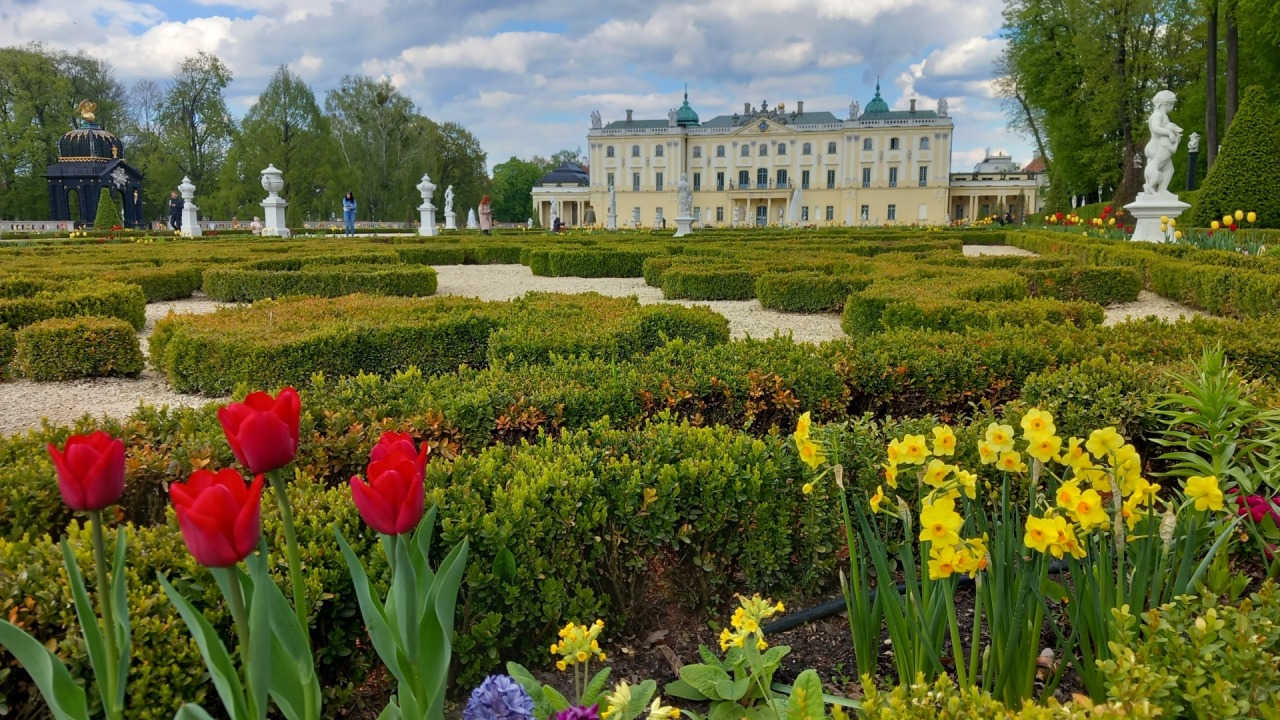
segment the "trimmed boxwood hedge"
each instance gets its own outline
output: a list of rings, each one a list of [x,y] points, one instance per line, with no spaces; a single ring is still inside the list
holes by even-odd
[[[0,325],[0,381],[7,375],[9,367],[14,355],[16,340],[15,333],[6,326]]]
[[[1025,271],[1030,295],[1061,300],[1080,300],[1105,305],[1136,300],[1143,286],[1143,277],[1139,269],[1131,267],[1072,266],[1062,268]]]
[[[405,296],[432,296],[437,288],[437,274],[433,268],[423,265],[384,265],[304,264],[298,269],[260,269],[248,267],[214,268],[205,271],[203,285],[205,293],[215,299],[233,302],[249,302],[261,299],[300,295],[335,297],[357,293]]]
[[[856,337],[866,336],[892,329],[922,329],[952,331],[997,328],[1005,325],[1034,326],[1042,323],[1080,327],[1099,325],[1105,320],[1105,311],[1097,303],[1067,302],[1049,299],[1030,299],[1013,302],[922,299],[918,301],[895,298],[879,298],[855,293],[850,295],[844,309],[841,325],[847,334]]]
[[[871,283],[870,279],[810,272],[792,272],[788,273],[771,273],[763,275],[756,282],[755,294],[763,307],[786,312],[815,313],[841,311],[850,293],[865,288]]]
[[[0,299],[0,325],[18,328],[49,318],[88,315],[121,318],[140,331],[145,323],[146,296],[138,285],[100,281],[80,281],[69,283],[49,283],[30,295]]]
[[[202,269],[197,266],[167,266],[163,267],[143,268],[103,273],[103,280],[137,285],[142,289],[148,303],[164,301],[190,297],[194,291],[201,287],[203,279]]]
[[[562,276],[583,277],[641,277],[643,273],[643,264],[646,259],[665,252],[657,250],[647,252],[615,250],[594,248],[576,249],[531,249],[527,255],[527,263],[533,275],[558,277]]]
[[[16,352],[13,366],[15,371],[25,377],[40,381],[51,381],[98,377],[136,376],[144,369],[144,361],[136,332],[130,324],[117,318],[87,317],[53,318],[28,325],[16,333]]]
[[[719,300],[748,300],[755,297],[757,279],[763,272],[744,264],[712,262],[703,262],[674,264],[661,273],[661,287],[665,299],[684,299],[708,301]]]
[[[1280,227],[1280,167],[1275,160],[1280,154],[1280,126],[1266,92],[1261,86],[1253,86],[1246,89],[1236,114],[1222,141],[1222,148],[1197,195],[1190,216],[1194,227],[1208,227],[1211,222],[1238,210],[1257,212],[1257,227]]]

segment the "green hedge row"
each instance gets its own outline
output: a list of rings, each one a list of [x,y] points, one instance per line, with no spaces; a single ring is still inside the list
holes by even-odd
[[[144,361],[136,332],[130,324],[120,319],[81,316],[72,318],[54,318],[31,324],[19,330],[16,335],[16,352],[13,367],[18,374],[39,381],[51,381],[98,377],[135,376],[143,371]]]
[[[148,303],[180,299],[190,297],[195,290],[200,289],[203,281],[203,272],[200,266],[173,266],[169,267],[143,268],[106,272],[101,278],[108,281],[137,285],[142,289]]]
[[[1067,302],[1045,299],[1029,299],[1017,301],[922,300],[916,301],[870,297],[855,293],[850,295],[843,311],[841,327],[851,337],[864,337],[892,329],[925,329],[958,332],[970,329],[986,329],[1006,326],[1067,325],[1085,327],[1102,324],[1106,313],[1100,305],[1087,302]]]
[[[644,260],[655,255],[658,251],[643,252],[592,248],[585,249],[532,249],[527,254],[527,263],[533,275],[557,277],[564,276],[597,278],[602,277],[642,277]]]
[[[1054,269],[1024,270],[1023,274],[1027,279],[1030,296],[1070,301],[1085,301],[1103,305],[1135,301],[1143,287],[1143,276],[1139,269],[1128,267],[1075,266]]]
[[[210,315],[173,317],[158,322],[150,343],[152,363],[166,374],[176,390],[216,395],[229,393],[239,382],[264,387],[303,383],[316,373],[338,376],[365,372],[385,375],[414,366],[429,374],[452,372],[462,365],[482,367],[491,363],[517,364],[542,362],[554,354],[584,354],[618,359],[651,349],[667,338],[680,337],[718,343],[728,339],[727,320],[707,310],[670,305],[642,307],[633,299],[585,295],[532,294],[511,303],[489,303],[463,298],[437,298],[424,302],[356,294],[334,299],[299,298],[276,302],[261,302],[247,308],[226,309]]]
[[[82,281],[70,283],[50,283],[32,294],[0,299],[0,325],[18,328],[46,319],[87,315],[119,318],[128,322],[139,331],[145,323],[146,296],[138,285],[97,281]]]
[[[15,333],[6,326],[0,325],[0,381],[8,374],[10,364],[14,354],[16,342]]]
[[[869,286],[872,280],[810,272],[766,273],[756,281],[755,294],[763,307],[786,312],[816,313],[827,312],[841,312],[850,293]]]
[[[206,294],[215,299],[232,302],[249,302],[261,299],[300,295],[335,297],[357,293],[416,297],[433,295],[437,288],[437,274],[433,268],[421,265],[343,265],[307,264],[296,270],[275,270],[248,268],[210,268],[204,272],[203,287]]]

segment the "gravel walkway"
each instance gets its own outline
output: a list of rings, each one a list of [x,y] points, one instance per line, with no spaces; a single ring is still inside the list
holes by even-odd
[[[1180,304],[1143,289],[1135,302],[1114,304],[1105,308],[1106,316],[1104,324],[1109,326],[1153,316],[1164,321],[1173,322],[1183,318],[1205,317],[1207,314]]]

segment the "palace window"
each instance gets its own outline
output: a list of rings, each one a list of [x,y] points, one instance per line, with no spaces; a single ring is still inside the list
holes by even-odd
[[[864,167],[862,170],[862,187],[867,188],[871,187],[871,168]]]
[[[896,220],[896,204],[889,204],[887,211],[887,219],[891,221]]]
[[[928,166],[920,166],[919,169],[919,187],[926,187],[928,183]]]
[[[655,157],[664,157],[664,145],[659,145],[655,147]]]
[[[787,155],[787,148],[785,144],[779,143],[777,153],[779,155]]]
[[[834,206],[828,205],[825,212],[825,218],[828,222],[834,220]]]
[[[920,137],[919,149],[924,150],[929,150],[930,146],[928,137]]]
[[[632,145],[631,156],[633,157],[640,157],[640,145]]]
[[[759,153],[757,153],[761,156],[768,156],[768,145],[762,142],[759,146]]]
[[[889,150],[896,150],[900,149],[899,144],[899,138],[895,137],[890,139],[890,143]]]
[[[809,189],[810,181],[810,170],[803,170],[801,178],[801,189]]]
[[[633,173],[632,183],[633,191],[638,193],[640,190],[640,173]]]
[[[801,206],[801,222],[809,222],[809,206]]]
[[[782,188],[787,187],[788,181],[788,171],[785,169],[778,169],[776,174],[777,182],[777,187]]]
[[[716,209],[716,222],[724,222],[724,210],[723,206],[718,206]]]
[[[769,178],[769,172],[767,168],[759,168],[757,171],[757,188],[763,188],[767,187]]]
[[[725,152],[725,145],[718,145],[716,149],[716,157],[725,157],[726,153]]]
[[[738,178],[738,185],[739,189],[745,189],[749,187],[750,181],[750,175],[748,170],[740,170]]]
[[[860,208],[860,215],[861,221],[865,222],[869,221],[869,205],[863,204]]]
[[[692,191],[696,192],[701,190],[701,173],[695,172],[693,174],[693,178]]]
[[[889,170],[889,187],[897,187],[898,179],[898,167],[890,167]]]
[[[611,188],[614,187],[614,173],[607,173],[607,187]]]
[[[611,145],[606,147],[606,157],[610,158],[615,157],[615,151],[614,146]]]
[[[837,154],[837,142],[829,142],[827,146],[827,154]]]
[[[741,151],[740,155],[743,157],[749,157],[750,153],[750,147],[745,144],[741,146]]]
[[[725,188],[725,172],[717,172],[716,177],[716,191],[723,191]]]
[[[873,139],[868,137],[863,140],[863,151],[869,151],[873,150]]]
[[[804,143],[802,146],[802,155],[811,155],[812,151],[812,147],[811,143]]]
[[[655,187],[656,191],[662,191],[664,186],[664,176],[663,172],[655,172]]]
[[[702,158],[702,146],[695,146],[693,149],[693,158]]]
[[[836,170],[827,170],[827,189],[835,189],[836,185]]]

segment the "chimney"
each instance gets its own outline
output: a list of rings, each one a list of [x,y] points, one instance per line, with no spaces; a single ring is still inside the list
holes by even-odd
[[[796,114],[804,114],[804,101],[800,100],[802,101],[797,101],[796,108]]]
[[[744,108],[743,115],[751,115],[751,104],[748,102],[744,102]]]
[[[630,123],[633,119],[633,109],[626,109],[626,122]]]
[[[916,98],[915,100],[914,98],[910,100],[910,112],[915,113],[916,111]]]

